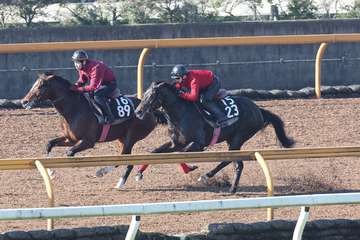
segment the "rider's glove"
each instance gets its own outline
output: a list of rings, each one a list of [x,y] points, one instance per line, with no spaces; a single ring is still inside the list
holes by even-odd
[[[202,94],[200,94],[199,100],[202,105],[205,101],[205,96]]]
[[[78,86],[74,84],[75,85],[71,85],[70,88],[71,91],[78,91],[79,86],[78,88]]]
[[[84,91],[84,87],[81,87],[75,84],[73,85],[71,85],[70,88],[71,91],[82,92]]]
[[[178,89],[177,92],[178,95],[181,95],[182,94],[186,92],[182,89]]]

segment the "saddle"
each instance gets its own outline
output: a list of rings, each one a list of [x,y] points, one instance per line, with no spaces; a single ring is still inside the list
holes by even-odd
[[[107,100],[107,104],[108,104],[114,117],[114,121],[110,124],[113,125],[119,124],[121,123],[128,120],[133,117],[134,113],[134,105],[131,99],[121,94],[119,89],[117,87],[109,96]],[[88,94],[84,94],[89,103],[91,108],[93,112],[96,117],[99,124],[103,124],[105,121],[105,117],[106,117],[101,109],[102,109],[99,105],[94,99],[93,97]]]
[[[213,109],[213,112],[209,111],[200,103],[196,103],[197,108],[206,122],[207,122],[214,128],[223,128],[229,126],[233,124],[238,121],[239,115],[239,110],[237,105],[234,99],[229,95],[225,89],[220,89],[216,96],[215,100],[214,98],[214,103],[212,104],[213,108],[217,108],[218,109]],[[220,123],[220,125],[216,122],[220,119],[217,119],[216,114],[212,113],[216,111],[217,112],[222,112],[226,119]]]

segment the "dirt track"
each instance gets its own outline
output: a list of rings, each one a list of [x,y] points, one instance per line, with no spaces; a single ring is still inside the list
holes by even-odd
[[[232,179],[232,165],[218,175],[214,184],[210,186],[201,185],[196,180],[198,176],[213,167],[216,163],[201,163],[199,169],[188,175],[182,174],[177,164],[151,166],[145,174],[144,181],[140,183],[135,182],[132,173],[125,190],[113,190],[114,185],[124,168],[120,168],[103,178],[92,178],[97,168],[57,169],[54,183],[56,206],[92,205],[190,200],[259,197],[266,195],[265,180],[260,168],[255,162],[246,162],[240,182],[239,192],[235,195],[228,195],[225,182]],[[298,100],[265,101],[257,102],[257,104],[280,115],[285,122],[287,133],[297,141],[296,147],[343,146],[359,145],[360,133],[360,98],[346,99]],[[360,167],[358,158],[315,159],[274,161],[268,162],[273,175],[276,195],[354,191],[360,191]],[[35,109],[30,111],[24,110],[0,110],[1,134],[0,158],[16,158],[44,156],[45,145],[48,139],[56,136],[59,131],[58,117],[54,109]],[[165,233],[203,232],[209,223],[266,221],[266,210],[239,210],[234,211],[148,216],[142,218],[141,231],[159,231]],[[24,171],[4,171],[0,173],[0,208],[47,207],[47,201],[44,184],[39,173],[33,169]],[[55,224],[56,228],[67,228],[125,224],[129,224],[131,217],[113,217],[70,219],[57,220]],[[322,218],[337,218],[360,219],[360,206],[342,206],[315,207],[311,209],[310,220]],[[242,149],[279,148],[272,127],[259,133],[245,145]],[[133,153],[144,153],[166,141],[167,137],[165,127],[158,127],[150,136],[136,145]],[[6,221],[0,222],[0,231],[46,229],[46,221]],[[80,155],[90,155],[117,154],[117,143],[104,143]],[[300,209],[283,208],[275,210],[275,219],[296,220]],[[65,156],[65,148],[54,148],[54,156]],[[227,149],[224,143],[211,148],[211,151]]]

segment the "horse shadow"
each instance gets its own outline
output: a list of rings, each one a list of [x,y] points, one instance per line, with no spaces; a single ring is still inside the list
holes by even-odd
[[[222,196],[228,196],[255,197],[265,197],[267,194],[266,187],[265,185],[249,186],[240,186],[237,193],[233,194],[228,192],[230,185],[226,187],[221,187],[211,186],[200,183],[196,185],[186,185],[170,187],[151,188],[141,189],[123,189],[120,191],[129,192],[137,191],[140,192],[177,192],[181,191],[192,192],[207,192],[219,194]],[[346,193],[359,192],[360,189],[351,189],[339,188],[330,190],[322,191],[312,191],[308,192],[300,191],[288,191],[292,187],[289,185],[280,186],[274,187],[274,196],[284,196],[299,195],[314,194],[337,193]]]
[[[21,116],[19,117],[23,116],[27,116],[42,115],[42,116],[47,115],[45,116],[52,115],[57,115],[57,113],[55,112],[33,112],[29,113],[18,113],[4,114],[0,114],[0,117],[5,116],[14,116],[16,117]]]
[[[185,185],[170,187],[149,188],[143,189],[122,189],[121,191],[131,192],[133,191],[154,192],[176,192],[180,191],[193,192],[202,192],[221,193],[219,194],[224,193],[224,195],[235,195],[230,193],[229,192],[230,185],[226,187],[221,187],[211,186],[204,184],[198,183],[200,184],[192,185]],[[264,186],[242,186],[239,188],[241,192],[238,193],[243,194],[249,195],[254,194],[259,195],[256,193],[265,193],[266,191],[266,187]]]
[[[290,186],[286,186],[276,187],[274,188],[274,192],[279,196],[284,196],[299,195],[318,194],[325,194],[330,193],[334,194],[339,193],[355,193],[360,191],[360,189],[354,189],[338,188],[320,191],[289,191],[289,188],[292,186],[288,185]]]

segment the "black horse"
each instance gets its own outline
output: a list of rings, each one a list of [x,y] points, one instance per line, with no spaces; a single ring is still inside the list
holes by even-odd
[[[158,148],[155,152],[172,152],[179,151],[184,152],[203,151],[205,147],[209,145],[212,139],[214,128],[206,121],[205,121],[196,104],[180,99],[174,85],[166,82],[154,82],[145,93],[143,99],[136,110],[136,114],[139,118],[143,118],[147,112],[155,110],[162,107],[167,117],[168,121],[169,132],[171,140]],[[269,111],[258,107],[256,104],[246,97],[234,97],[233,98],[237,107],[238,115],[238,121],[222,129],[217,142],[221,142],[226,141],[230,150],[239,150],[243,144],[260,130],[264,128],[269,124],[273,125],[277,137],[280,141],[282,146],[289,148],[296,142],[286,135],[283,122],[280,117]],[[243,167],[243,162],[239,160],[234,162],[235,166],[235,172],[233,182],[229,192],[235,193],[239,182]],[[207,179],[212,177],[223,168],[228,165],[231,161],[223,161],[212,170],[201,177],[201,179]]]

